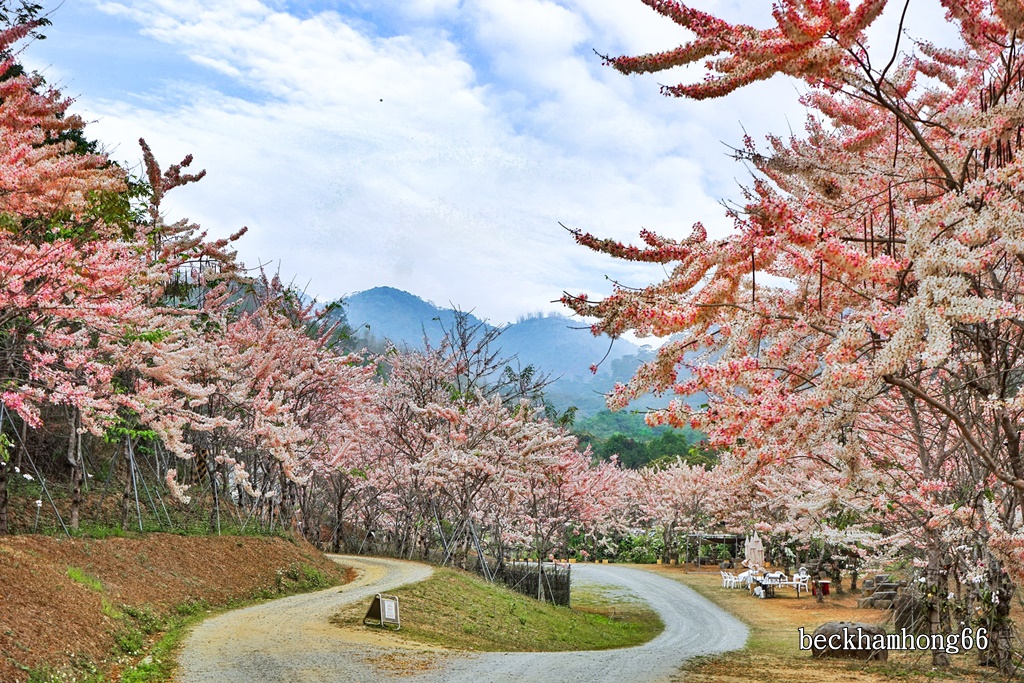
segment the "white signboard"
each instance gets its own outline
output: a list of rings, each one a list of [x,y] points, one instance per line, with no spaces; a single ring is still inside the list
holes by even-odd
[[[374,598],[363,620],[364,624],[384,626],[394,626],[397,631],[400,627],[399,602],[398,597],[378,594]]]

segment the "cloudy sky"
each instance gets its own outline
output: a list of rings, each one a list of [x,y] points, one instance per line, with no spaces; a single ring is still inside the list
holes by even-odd
[[[778,78],[722,100],[695,103],[663,98],[657,84],[699,77],[688,73],[632,78],[614,73],[596,54],[642,53],[676,46],[688,36],[637,0],[206,0],[66,0],[49,15],[54,25],[22,55],[25,62],[77,100],[74,109],[91,121],[87,132],[104,143],[114,158],[139,165],[138,137],[146,138],[165,167],[191,152],[208,177],[168,197],[168,218],[190,217],[219,237],[248,225],[238,250],[247,265],[266,264],[323,301],[384,284],[404,289],[444,306],[452,303],[499,324],[527,312],[562,310],[554,301],[564,291],[606,294],[609,277],[639,286],[663,275],[658,268],[625,265],[577,247],[558,222],[606,236],[632,240],[642,227],[682,237],[698,219],[719,235],[730,229],[718,201],[736,197],[748,171],[728,158],[726,144],[737,144],[745,129],[756,137],[803,128],[797,85]],[[731,19],[767,26],[771,3],[754,0],[705,0],[698,5]],[[942,26],[935,0],[923,0],[911,8],[911,30]],[[880,43],[891,45],[898,8],[890,7],[879,26]]]

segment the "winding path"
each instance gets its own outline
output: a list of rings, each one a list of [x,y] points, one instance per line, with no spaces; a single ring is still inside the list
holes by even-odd
[[[587,652],[471,654],[440,652],[401,642],[399,634],[389,633],[357,637],[328,623],[328,618],[343,606],[430,576],[431,569],[425,565],[380,558],[331,556],[335,560],[355,566],[361,573],[360,578],[344,587],[281,599],[224,614],[202,623],[186,641],[180,660],[180,683],[366,683],[383,680],[401,680],[413,683],[500,683],[505,681],[559,683],[582,681],[602,683],[658,683],[670,680],[686,660],[697,655],[718,653],[742,647],[748,635],[745,625],[680,583],[641,569],[607,565],[575,565],[573,582],[615,586],[649,602],[665,622],[665,632],[647,644],[633,648]]]
[[[360,574],[356,580],[339,588],[292,596],[229,612],[202,622],[186,640],[180,658],[177,680],[183,683],[342,683],[381,680],[359,656],[366,644],[344,640],[342,630],[327,621],[344,605],[367,600],[377,593],[430,577],[432,570],[428,565],[397,560],[334,555],[330,558],[356,568]]]
[[[590,683],[653,683],[669,680],[686,660],[698,655],[724,652],[742,647],[748,637],[745,625],[683,584],[641,569],[610,565],[576,565],[573,569],[573,582],[619,586],[649,603],[659,614],[666,626],[662,634],[645,645],[626,649],[574,652],[528,653],[487,653],[472,657],[452,660],[444,669],[414,680],[418,682],[471,683],[515,681],[524,682],[555,682],[586,681]]]

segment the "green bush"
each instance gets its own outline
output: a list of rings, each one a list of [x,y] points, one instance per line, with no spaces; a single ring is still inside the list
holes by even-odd
[[[276,586],[278,593],[285,592],[313,591],[330,586],[331,582],[322,572],[315,568],[301,563],[291,563],[287,568],[279,569],[276,573]]]
[[[123,605],[121,609],[127,617],[134,621],[138,628],[143,633],[148,635],[163,630],[165,625],[165,620],[161,617],[153,612],[149,606],[136,607],[127,605]]]
[[[180,616],[191,616],[200,613],[209,609],[209,605],[205,600],[199,599],[190,599],[176,605],[175,604],[174,611]]]
[[[135,655],[141,653],[145,643],[144,635],[139,629],[129,626],[118,629],[113,633],[115,642],[118,649],[125,654],[130,655]]]
[[[626,561],[635,563],[652,564],[663,555],[664,544],[660,536],[652,532],[642,534],[636,534],[623,538],[619,545],[618,557]]]

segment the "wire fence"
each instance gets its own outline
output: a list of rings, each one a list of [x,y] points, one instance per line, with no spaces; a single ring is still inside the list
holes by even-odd
[[[521,594],[557,605],[569,607],[571,602],[571,567],[567,564],[524,562],[511,562],[499,566],[488,564],[487,569],[494,580]],[[477,572],[483,574],[482,568],[478,562]]]

